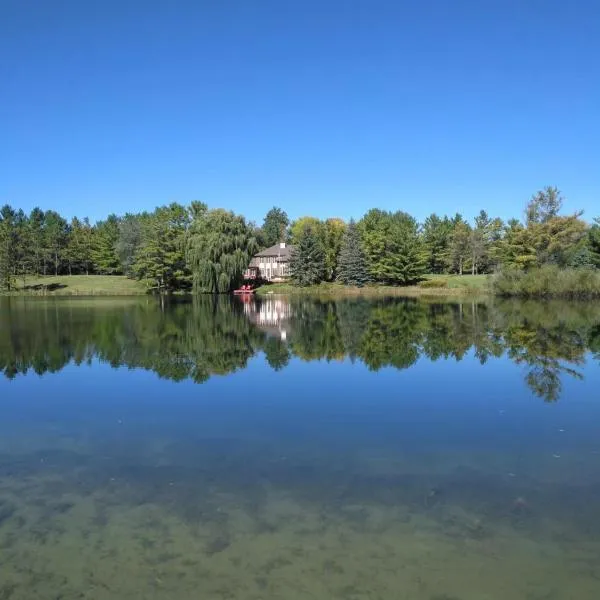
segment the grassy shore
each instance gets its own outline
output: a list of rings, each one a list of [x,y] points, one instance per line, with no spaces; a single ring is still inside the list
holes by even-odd
[[[489,278],[484,275],[465,275],[461,276],[427,275],[425,284],[409,286],[394,286],[370,285],[361,288],[341,285],[336,283],[325,283],[308,287],[299,287],[290,283],[268,284],[257,289],[257,294],[262,296],[270,294],[327,296],[393,296],[416,297],[459,297],[467,295],[480,295],[489,292]]]
[[[18,280],[16,289],[7,295],[76,296],[127,296],[142,295],[146,293],[146,288],[139,282],[123,276],[81,275],[71,276],[52,276],[27,278],[25,282]]]
[[[304,288],[289,283],[264,285],[257,290],[257,295],[276,294],[294,295],[298,294],[320,296],[389,296],[428,297],[458,297],[466,295],[485,294],[489,289],[487,276],[453,276],[429,275],[422,284],[407,287],[374,285],[361,288],[344,286],[336,283],[325,283],[315,286]],[[82,275],[64,276],[33,277],[17,281],[17,288],[6,295],[61,296],[139,296],[147,293],[146,287],[141,283],[123,276]]]

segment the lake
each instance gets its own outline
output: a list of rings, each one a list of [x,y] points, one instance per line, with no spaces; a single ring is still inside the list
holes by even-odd
[[[494,300],[439,303],[399,299],[355,300],[198,298],[192,300],[3,298],[0,307],[0,600],[116,599],[581,600],[600,599],[600,304],[518,302]]]

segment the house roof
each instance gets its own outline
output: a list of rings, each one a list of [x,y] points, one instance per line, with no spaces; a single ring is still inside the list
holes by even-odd
[[[254,256],[257,257],[262,257],[275,256],[279,257],[283,259],[289,259],[294,248],[295,247],[287,244],[282,249],[279,243],[266,249],[261,251]]]

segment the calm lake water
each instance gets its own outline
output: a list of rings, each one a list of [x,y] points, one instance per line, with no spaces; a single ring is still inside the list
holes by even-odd
[[[598,600],[600,593],[600,305],[500,302],[433,303],[401,300],[290,301],[274,297],[263,301],[200,297],[194,301],[163,303],[155,299],[0,299],[0,600],[140,599],[555,600]]]

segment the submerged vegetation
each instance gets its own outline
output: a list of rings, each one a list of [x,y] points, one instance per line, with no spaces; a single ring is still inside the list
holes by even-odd
[[[150,299],[122,303],[98,299],[91,312],[87,303],[66,301],[36,301],[19,298],[5,299],[0,305],[0,370],[8,379],[32,370],[40,374],[59,370],[72,361],[79,365],[96,358],[116,367],[146,368],[172,380],[191,379],[199,384],[211,377],[245,368],[252,357],[262,351],[273,370],[284,369],[292,356],[305,360],[341,360],[346,357],[360,361],[374,371],[389,366],[401,369],[408,368],[420,358],[461,360],[471,351],[480,362],[504,355],[526,367],[526,381],[533,392],[548,401],[555,401],[560,397],[562,375],[577,376],[589,349],[600,359],[600,307],[592,304],[539,303],[514,301],[437,303],[389,298],[332,300],[295,297],[288,301],[268,298],[242,303],[220,296],[202,295],[189,302],[162,302]],[[268,315],[281,314],[286,318],[269,325]],[[285,340],[279,334],[286,331]]]
[[[55,211],[36,208],[28,215],[7,205],[0,210],[0,290],[11,292],[31,292],[37,277],[81,275],[124,276],[137,281],[147,291],[163,293],[194,291],[212,293],[228,293],[242,283],[245,269],[256,252],[284,240],[295,246],[290,267],[291,285],[303,287],[336,283],[350,287],[374,286],[401,287],[421,285],[419,289],[456,288],[451,278],[502,273],[495,287],[501,294],[583,297],[600,294],[596,276],[600,267],[600,221],[584,222],[581,213],[562,215],[563,197],[556,187],[547,187],[535,194],[526,206],[524,220],[512,219],[505,223],[481,210],[471,224],[460,213],[451,217],[432,214],[421,223],[406,212],[371,209],[356,223],[338,218],[318,219],[308,215],[291,222],[283,209],[275,207],[269,211],[260,227],[229,211],[209,208],[198,201],[186,207],[175,203],[138,214],[112,215],[92,225],[87,218],[68,221]],[[446,278],[448,282],[422,283],[433,275]],[[549,277],[559,269],[566,274]],[[577,287],[570,291],[570,281]]]

